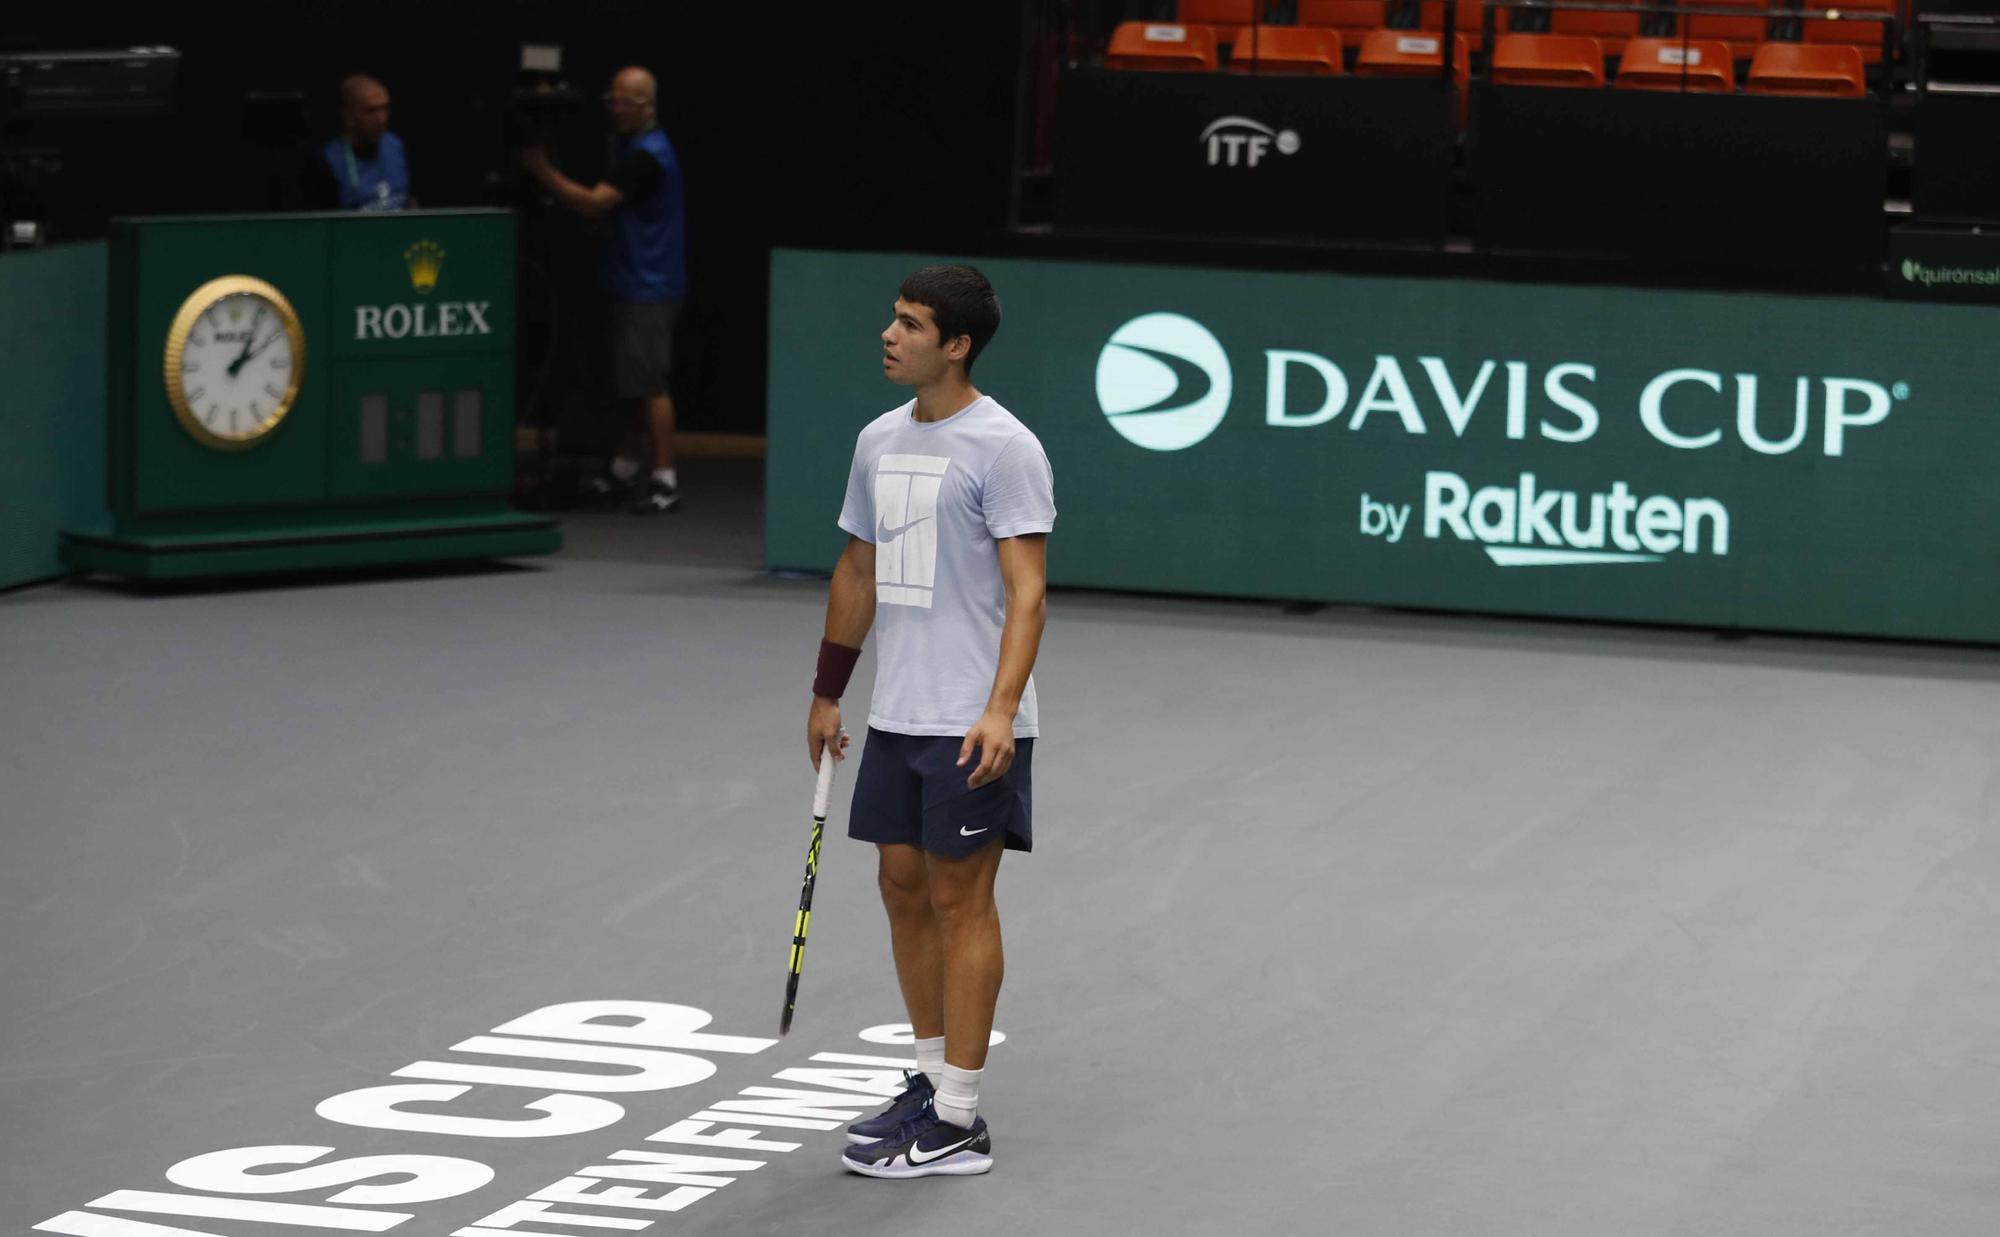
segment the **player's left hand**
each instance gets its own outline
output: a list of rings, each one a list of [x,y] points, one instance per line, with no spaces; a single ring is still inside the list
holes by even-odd
[[[1004,775],[1011,766],[1015,749],[1012,718],[988,710],[965,735],[957,762],[958,767],[966,766],[976,748],[980,753],[980,759],[967,781],[968,789],[975,789]]]

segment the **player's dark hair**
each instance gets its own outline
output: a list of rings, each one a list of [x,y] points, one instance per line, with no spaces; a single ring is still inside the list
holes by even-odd
[[[928,307],[940,332],[940,344],[946,344],[963,334],[971,339],[964,365],[969,376],[973,363],[999,327],[1001,312],[997,295],[984,275],[972,266],[939,264],[923,267],[905,278],[898,291],[903,300]]]

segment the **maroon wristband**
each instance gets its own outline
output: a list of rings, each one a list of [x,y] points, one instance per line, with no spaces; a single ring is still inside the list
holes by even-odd
[[[823,639],[819,651],[817,669],[813,690],[815,696],[838,700],[843,693],[861,654],[861,650]]]

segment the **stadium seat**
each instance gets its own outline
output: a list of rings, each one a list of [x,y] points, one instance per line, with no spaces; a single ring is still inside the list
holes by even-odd
[[[1457,33],[1467,38],[1470,49],[1476,52],[1483,48],[1483,0],[1456,0],[1455,29]],[[1420,17],[1419,26],[1422,30],[1436,32],[1443,31],[1445,4],[1442,0],[1422,0],[1419,9]],[[1505,33],[1508,28],[1506,10],[1497,10],[1495,17],[1495,33]]]
[[[1383,28],[1387,19],[1387,0],[1298,0],[1297,20],[1300,26],[1335,29],[1343,33],[1343,45],[1358,45],[1367,32]]]
[[[1768,20],[1764,17],[1704,14],[1699,11],[1704,5],[1695,0],[1685,17],[1684,31],[1688,40],[1719,41],[1728,44],[1733,59],[1749,59],[1768,36]],[[1764,0],[1710,0],[1711,5],[1733,8],[1769,8]]]
[[[1506,34],[1496,39],[1491,61],[1492,79],[1496,84],[1567,87],[1600,87],[1604,85],[1604,52],[1597,39],[1586,36],[1543,34]]]
[[[1228,66],[1231,72],[1281,73],[1326,75],[1343,73],[1341,33],[1331,28],[1266,26],[1257,28],[1235,44]]]
[[[1678,92],[1732,92],[1735,87],[1734,67],[1728,44],[1719,42],[1684,43],[1676,39],[1636,38],[1627,43],[1614,84],[1617,88]]]
[[[1438,77],[1444,62],[1443,42],[1440,36],[1425,32],[1383,29],[1372,32],[1365,36],[1354,70],[1360,76]],[[1466,35],[1455,35],[1455,77],[1462,87],[1469,76],[1469,58]]]
[[[1641,15],[1637,11],[1619,12],[1568,10],[1558,8],[1551,12],[1549,30],[1555,34],[1597,37],[1607,55],[1623,55],[1627,41],[1641,36]]]
[[[1851,46],[1780,43],[1767,43],[1756,50],[1744,88],[1750,93],[1859,98],[1866,96],[1865,70],[1859,49]]]
[[[1112,69],[1150,71],[1214,71],[1217,66],[1216,35],[1208,26],[1145,22],[1125,22],[1116,27],[1104,58],[1104,67]]]
[[[1365,77],[1441,77],[1444,60],[1444,44],[1441,35],[1418,31],[1384,29],[1371,32],[1365,36],[1353,70],[1355,75]],[[1469,103],[1469,53],[1467,35],[1456,34],[1453,41],[1454,69],[1453,78],[1457,96],[1456,123],[1462,129],[1466,123]]]
[[[1860,50],[1865,65],[1879,64],[1882,58],[1884,23],[1873,21],[1847,21],[1807,18],[1803,23],[1802,41],[1809,44],[1851,45]],[[1897,0],[1821,0],[1825,7],[1844,14],[1880,14],[1893,17],[1897,14]]]

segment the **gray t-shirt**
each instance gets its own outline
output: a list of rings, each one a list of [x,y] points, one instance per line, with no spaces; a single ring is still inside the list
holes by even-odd
[[[1052,530],[1055,514],[1052,471],[1038,439],[992,398],[983,396],[950,417],[929,424],[913,420],[915,400],[875,419],[859,433],[839,526],[876,546],[877,671],[868,725],[878,729],[911,735],[963,735],[982,715],[996,676],[1005,614],[1005,593],[996,540]],[[1013,728],[1017,738],[1038,735],[1036,692],[1031,678],[1023,693]]]

